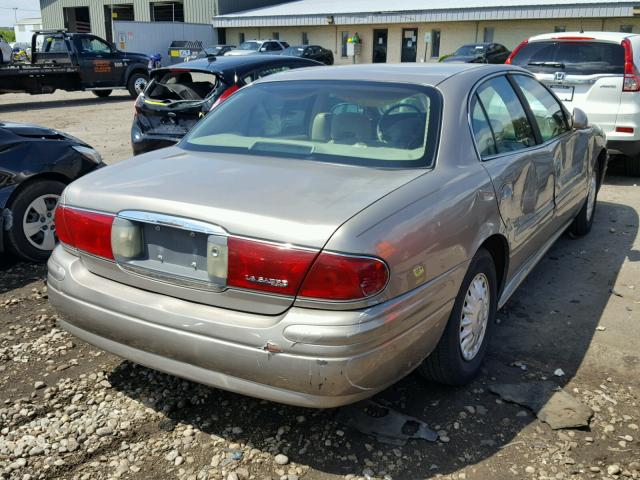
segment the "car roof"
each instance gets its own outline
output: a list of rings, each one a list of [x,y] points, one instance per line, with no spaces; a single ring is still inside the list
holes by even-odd
[[[581,39],[588,40],[592,39],[596,40],[619,43],[626,38],[634,37],[638,37],[638,35],[633,33],[615,32],[587,31],[585,32],[559,32],[542,34],[531,37],[528,41],[532,42],[548,40],[577,40]]]
[[[313,60],[296,57],[277,55],[249,55],[247,56],[229,56],[202,58],[172,65],[154,70],[154,72],[159,71],[206,71],[220,75],[226,80],[235,75],[241,75],[254,69],[275,64],[293,64],[309,66],[318,66],[322,64]]]
[[[268,76],[253,83],[259,83],[273,81],[302,80],[341,80],[374,81],[417,84],[435,86],[449,78],[455,75],[468,74],[479,77],[503,71],[515,71],[529,73],[522,68],[509,65],[501,65],[470,63],[446,63],[416,64],[406,63],[404,64],[370,64],[327,66],[309,69],[305,68],[281,72],[276,77]]]

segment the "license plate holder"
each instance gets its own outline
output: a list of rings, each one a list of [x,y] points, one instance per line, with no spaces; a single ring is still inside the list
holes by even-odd
[[[557,85],[551,84],[550,88],[561,101],[569,101],[569,102],[573,100],[574,92],[575,87],[571,86],[561,85]]]

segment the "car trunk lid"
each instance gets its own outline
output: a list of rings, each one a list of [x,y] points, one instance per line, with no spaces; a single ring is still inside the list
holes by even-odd
[[[162,275],[177,273],[182,279],[190,268],[194,273],[187,276],[192,288],[198,288],[198,281],[206,283],[207,254],[225,234],[238,238],[258,239],[318,251],[344,222],[382,197],[425,172],[421,169],[380,169],[268,157],[187,152],[172,146],[158,158],[158,152],[108,167],[97,174],[82,178],[68,187],[64,199],[65,205],[115,214],[121,213],[130,218],[132,211],[164,216],[170,220],[156,225],[145,221],[145,250],[154,256],[163,255],[164,265],[155,265]],[[292,304],[294,297],[252,292],[240,289],[226,289],[219,291],[210,288],[200,301],[208,304],[258,313],[278,314],[285,310]],[[132,262],[131,269],[100,270],[99,274],[142,288],[158,290],[151,285],[152,275],[145,275]],[[185,291],[185,285],[167,285],[166,279],[155,278],[163,283],[162,292],[181,298],[191,298],[192,292]],[[188,227],[182,228],[172,223],[185,222]]]

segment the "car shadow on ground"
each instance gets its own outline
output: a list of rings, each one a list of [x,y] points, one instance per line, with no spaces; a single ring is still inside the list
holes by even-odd
[[[571,381],[583,361],[591,343],[619,271],[626,258],[639,257],[631,248],[638,232],[638,216],[634,209],[623,204],[600,202],[597,208],[596,224],[589,236],[573,240],[564,235],[552,248],[499,314],[491,351],[479,377],[465,388],[451,388],[425,382],[415,372],[375,397],[378,402],[425,421],[434,429],[447,431],[448,442],[431,443],[421,440],[411,440],[404,446],[387,445],[339,423],[337,417],[338,409],[316,410],[285,406],[210,388],[124,362],[113,371],[109,378],[114,388],[165,415],[175,423],[189,424],[208,434],[214,434],[233,442],[250,443],[256,448],[274,453],[285,452],[292,462],[308,465],[322,472],[342,475],[353,473],[359,475],[369,466],[377,475],[386,472],[395,478],[410,479],[450,473],[503,452],[515,443],[514,438],[535,419],[519,405],[496,402],[497,397],[489,392],[489,386],[496,383],[531,382],[546,378],[563,388]],[[635,183],[632,177],[613,180],[627,186]],[[153,467],[160,476],[167,469],[164,463]],[[612,223],[625,234],[610,234]],[[559,367],[566,373],[560,377],[552,375]],[[161,421],[156,428],[160,431],[164,429]]]
[[[78,107],[94,105],[98,107],[125,102],[129,102],[133,103],[134,99],[128,95],[113,95],[106,98],[100,98],[93,96],[86,98],[78,98],[62,100],[43,100],[38,102],[20,103],[8,103],[0,106],[0,115],[7,113],[40,110],[48,110],[58,108]]]
[[[42,279],[46,271],[45,265],[20,261],[10,253],[5,251],[0,253],[0,294],[13,290],[18,289],[36,280]]]

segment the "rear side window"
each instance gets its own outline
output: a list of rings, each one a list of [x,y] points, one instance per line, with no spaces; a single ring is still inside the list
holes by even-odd
[[[475,94],[472,99],[471,108],[471,114],[472,126],[478,152],[482,158],[497,154],[492,131],[484,110],[482,106],[478,100]]]
[[[558,101],[537,81],[532,78],[521,75],[515,75],[514,78],[521,90],[533,114],[541,135],[543,143],[569,130],[563,111]]]
[[[497,153],[506,153],[516,151],[536,145],[532,129],[524,109],[510,83],[505,77],[501,76],[487,81],[479,87],[477,94],[485,111],[494,135]]]
[[[524,67],[534,72],[547,73],[559,71],[563,71],[568,74],[579,75],[608,74],[624,74],[624,50],[621,44],[586,41],[541,41],[526,44],[518,52],[512,60],[512,64]]]

